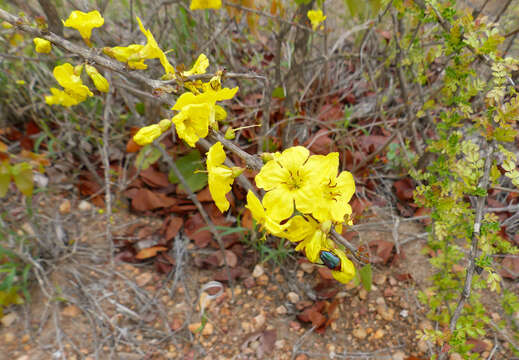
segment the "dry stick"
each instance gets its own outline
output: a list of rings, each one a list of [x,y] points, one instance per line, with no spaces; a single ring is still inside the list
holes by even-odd
[[[109,152],[110,126],[109,117],[111,113],[111,103],[113,99],[112,89],[111,87],[106,95],[104,107],[103,122],[103,133],[102,140],[103,138],[102,151],[102,159],[104,167],[104,179],[106,211],[105,210],[106,226],[105,231],[106,239],[109,243],[110,249],[110,266],[114,269],[114,247],[111,230],[112,212],[112,206],[111,189]],[[105,74],[108,81],[111,82],[111,75],[109,72]]]
[[[49,0],[37,0],[46,16],[49,30],[60,36],[63,36],[63,24],[61,21],[56,8],[53,2]]]
[[[364,259],[359,256],[357,248],[348,241],[340,234],[334,229],[331,229],[330,234],[333,240],[334,241],[346,247],[351,253],[355,261],[357,261],[359,264],[364,265],[368,259]]]
[[[465,303],[469,300],[471,293],[472,280],[476,266],[476,260],[478,247],[478,243],[481,229],[481,223],[483,218],[485,202],[486,202],[487,195],[483,196],[479,196],[476,201],[476,211],[474,225],[471,242],[471,247],[469,257],[469,264],[466,275],[464,287],[459,299],[458,304],[451,319],[449,327],[450,331],[454,332],[458,320],[460,316]],[[491,143],[485,158],[485,164],[484,173],[477,187],[488,190],[491,165],[493,160],[494,143]]]
[[[222,238],[209,216],[198,199],[195,194],[190,188],[182,174],[171,157],[164,148],[159,145],[155,145],[155,148],[159,150],[164,160],[175,174],[181,183],[188,195],[188,198],[194,203],[208,227],[211,232],[216,239],[222,253],[224,263],[226,270],[226,274],[229,280],[230,288],[231,288],[232,300],[234,303],[234,280],[232,279],[225,255],[225,249]]]

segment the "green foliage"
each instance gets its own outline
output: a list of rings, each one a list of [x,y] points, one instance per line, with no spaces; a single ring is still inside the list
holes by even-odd
[[[5,245],[8,234],[18,242],[23,242],[22,238],[11,231],[4,228],[0,227],[0,319],[3,315],[4,309],[11,305],[23,304],[25,300],[29,300],[28,283],[31,266],[27,264],[18,256],[12,251],[8,249]]]
[[[178,158],[175,162],[179,170],[186,181],[192,192],[196,192],[204,188],[207,184],[208,179],[206,173],[200,171],[204,171],[204,165],[203,167],[201,156],[198,150],[193,150],[186,155]],[[176,184],[180,181],[173,172],[172,169],[169,173],[169,181],[174,184]],[[182,183],[178,188],[183,189]]]
[[[436,114],[436,138],[428,141],[427,151],[436,154],[436,159],[427,166],[426,171],[411,171],[412,176],[421,183],[414,192],[417,205],[432,209],[432,223],[428,246],[436,254],[429,261],[436,271],[432,278],[432,286],[419,294],[419,300],[429,307],[428,317],[445,329],[452,328],[452,332],[446,333],[430,331],[423,335],[438,344],[448,343],[451,352],[456,352],[469,359],[479,358],[479,354],[470,352],[471,345],[467,345],[467,339],[484,337],[489,319],[480,300],[481,294],[501,292],[501,279],[491,255],[516,253],[518,250],[502,237],[498,217],[493,214],[484,214],[475,204],[481,199],[485,199],[492,184],[497,184],[507,178],[515,185],[519,186],[519,173],[516,169],[516,156],[505,148],[505,144],[514,140],[518,132],[510,125],[517,120],[519,98],[508,80],[518,63],[515,59],[501,57],[498,48],[504,39],[494,24],[481,19],[476,22],[469,13],[460,13],[452,2],[430,1],[422,9],[418,6],[406,7],[400,2],[395,3],[401,18],[413,23],[438,23],[436,30],[427,36],[442,40],[434,50],[424,46],[427,37],[408,43],[410,56],[404,61],[409,73],[419,74],[413,78],[422,85],[428,81],[427,71],[439,55],[445,59],[445,73],[439,82],[442,86],[437,96],[425,100],[418,116],[424,116],[428,110]],[[473,273],[470,296],[457,319],[453,315],[462,295],[468,270]],[[517,310],[519,302],[516,296],[505,289],[502,297],[503,305],[508,312]],[[479,68],[482,57],[491,71],[490,81]],[[467,262],[475,264],[461,269],[459,265]],[[477,254],[470,256],[473,245],[477,248]],[[498,164],[504,169],[504,177],[499,173]],[[481,269],[482,273],[473,270]]]

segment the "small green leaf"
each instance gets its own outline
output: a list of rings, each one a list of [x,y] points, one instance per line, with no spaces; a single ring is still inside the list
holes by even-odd
[[[21,162],[11,167],[11,173],[13,177],[15,184],[21,193],[28,197],[32,196],[33,190],[34,190],[34,186],[32,168],[30,164],[25,162]]]
[[[366,264],[368,265],[363,266],[359,271],[360,276],[363,287],[368,291],[372,290],[371,289],[372,283],[372,269],[371,264]]]
[[[9,161],[5,161],[1,163],[0,164],[0,197],[4,197],[6,195],[11,179],[10,166],[8,162]]]
[[[207,184],[207,173],[203,172],[195,172],[198,171],[205,171],[201,158],[200,154],[198,150],[194,150],[186,155],[177,159],[175,163],[180,172],[186,181],[191,191],[196,192],[204,188]],[[171,169],[169,175],[169,181],[174,184],[181,182]],[[181,184],[178,189],[184,189]]]
[[[145,112],[145,107],[144,103],[140,102],[135,104],[135,109],[139,115],[143,116]]]
[[[284,89],[281,87],[277,87],[273,90],[272,95],[273,98],[284,99],[286,96]]]
[[[161,155],[160,150],[150,144],[145,146],[140,150],[138,155],[136,159],[136,167],[141,170],[146,170],[150,166],[160,159]],[[159,144],[160,147],[164,145]]]

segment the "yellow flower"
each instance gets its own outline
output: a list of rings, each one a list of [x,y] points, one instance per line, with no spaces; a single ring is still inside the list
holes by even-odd
[[[182,72],[183,77],[184,76],[189,76],[194,75],[203,74],[207,71],[206,70],[209,65],[209,61],[206,55],[204,54],[200,54],[190,70]]]
[[[95,86],[99,91],[104,92],[108,92],[109,90],[109,84],[107,80],[100,74],[96,68],[90,65],[86,64],[85,69],[87,73],[92,80]]]
[[[331,222],[326,222],[322,224],[309,217],[308,218],[298,215],[289,220],[288,228],[285,231],[281,236],[286,238],[290,241],[299,243],[294,250],[299,251],[305,251],[305,255],[311,262],[316,263],[319,258],[320,251],[328,246],[327,234],[329,233],[331,226]]]
[[[73,66],[69,63],[65,63],[54,68],[53,73],[54,76],[58,82],[65,90],[65,92],[83,102],[88,96],[93,96],[93,94],[88,87],[83,84],[81,78],[75,74]]]
[[[35,48],[36,52],[41,53],[50,53],[51,51],[51,45],[50,41],[47,40],[42,38],[37,37],[33,39],[35,46]]]
[[[172,121],[175,125],[177,133],[190,147],[195,147],[196,142],[201,138],[204,138],[208,135],[210,119],[214,119],[214,107],[207,103],[203,103],[201,104],[191,104],[183,107],[180,113],[179,113],[172,118]]]
[[[319,161],[321,166],[321,173],[323,176],[323,182],[319,185],[319,201],[316,201],[312,214],[317,220],[323,222],[330,219],[336,223],[343,223],[346,215],[352,212],[351,206],[348,204],[355,191],[355,185],[353,177],[350,172],[344,171],[337,177],[339,161],[339,156],[336,151],[325,156],[319,155],[312,156],[311,158],[315,158],[314,161]]]
[[[312,25],[313,30],[315,31],[319,25],[320,24],[326,19],[326,16],[324,16],[322,10],[318,9],[320,10],[310,10],[307,12],[307,16],[310,21]]]
[[[342,283],[347,283],[352,280],[355,275],[355,268],[352,262],[346,257],[345,253],[341,250],[336,248],[332,250],[325,249],[320,251],[320,258],[328,268],[330,268],[333,277],[338,281]]]
[[[288,222],[282,225],[278,223],[272,219],[267,215],[263,206],[259,199],[249,190],[247,194],[247,203],[246,207],[251,211],[252,216],[257,223],[267,231],[271,234],[277,236],[282,236],[283,231],[288,227]]]
[[[181,95],[177,100],[175,104],[172,108],[172,110],[182,111],[187,105],[202,104],[206,104],[210,106],[209,119],[209,125],[217,130],[218,128],[217,120],[223,119],[227,116],[225,110],[216,105],[216,101],[221,101],[230,99],[235,96],[235,95],[238,90],[238,86],[232,89],[226,88],[220,89],[217,91],[210,91],[197,95],[191,92],[187,92]]]
[[[52,94],[53,95],[49,95],[45,96],[45,100],[48,105],[61,105],[67,107],[74,106],[80,103],[81,101],[61,90],[55,88],[51,88],[50,90]]]
[[[287,149],[280,154],[274,154],[273,159],[266,163],[255,178],[257,186],[267,191],[263,199],[263,203],[267,211],[267,214],[277,221],[289,218],[294,213],[294,203],[297,210],[303,213],[311,213],[315,206],[316,199],[319,199],[318,188],[322,181],[323,177],[322,164],[326,164],[330,161],[323,156],[318,157],[314,156],[309,158],[309,151],[305,148],[301,146],[295,146]]]
[[[124,48],[120,46],[111,48],[107,47],[103,48],[103,52],[107,55],[121,62],[126,62],[129,68],[142,70],[147,69],[147,65],[144,63],[144,59],[139,58],[139,53],[144,47],[144,45],[132,44]]]
[[[164,69],[166,74],[175,74],[175,69],[169,62],[166,57],[165,53],[161,50],[156,41],[153,35],[150,30],[146,30],[143,25],[139,17],[137,19],[141,32],[146,36],[147,40],[147,44],[135,55],[136,59],[129,58],[132,60],[139,61],[143,59],[153,59],[158,58],[162,65]]]
[[[79,11],[73,11],[67,20],[63,22],[64,26],[73,28],[79,31],[82,37],[89,47],[91,44],[90,40],[91,34],[93,28],[101,27],[104,23],[104,20],[100,13],[96,10],[95,10],[88,13],[86,13]]]
[[[222,1],[220,0],[192,0],[190,5],[190,9],[192,10],[211,9],[220,9],[222,5]]]
[[[138,145],[143,146],[151,143],[162,134],[162,130],[158,124],[154,124],[152,125],[146,126],[142,128],[134,135],[133,139]]]
[[[215,108],[215,120],[220,122],[226,119],[227,117],[227,113],[225,109],[219,105],[216,105]]]
[[[223,146],[220,142],[216,142],[209,150],[207,154],[207,159],[206,163],[208,172],[208,180],[210,193],[216,205],[221,212],[227,211],[230,205],[225,195],[230,191],[235,177],[239,175],[241,172],[239,168],[232,169],[224,165],[223,164],[226,158]]]

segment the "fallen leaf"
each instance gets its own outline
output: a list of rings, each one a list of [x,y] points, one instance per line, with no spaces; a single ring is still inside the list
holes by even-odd
[[[157,171],[150,166],[146,169],[141,171],[139,176],[142,178],[143,182],[152,187],[158,188],[167,187],[170,185],[167,175],[161,172]]]
[[[158,208],[171,206],[177,204],[177,199],[169,197],[167,195],[142,188],[133,194],[132,202],[132,206],[135,210],[140,211],[152,210]]]
[[[407,178],[405,178],[395,182],[393,185],[395,188],[398,199],[405,202],[405,201],[412,200],[413,198],[413,194],[415,187],[411,179]]]
[[[386,264],[391,257],[394,246],[394,243],[389,241],[383,240],[374,240],[370,242],[369,241],[369,245],[371,257],[371,263],[379,263]]]
[[[165,242],[168,242],[172,240],[179,232],[184,222],[183,219],[184,218],[173,216],[166,220],[167,225],[164,237]]]
[[[196,246],[200,248],[206,247],[212,239],[212,233],[208,230],[200,230],[207,226],[202,217],[198,212],[187,219],[184,226],[184,229],[187,237],[194,241]]]
[[[502,277],[514,280],[518,278],[519,278],[519,258],[515,256],[506,255],[504,259],[501,264],[502,268],[501,267],[500,273]]]
[[[164,246],[152,246],[154,247],[145,248],[141,250],[136,254],[135,258],[141,260],[150,258],[156,256],[159,252],[163,251],[168,250],[168,248]]]

